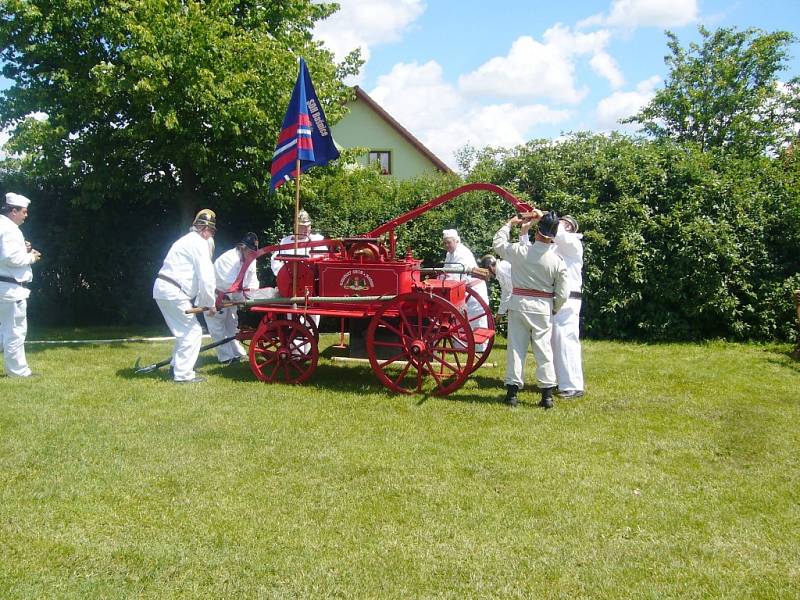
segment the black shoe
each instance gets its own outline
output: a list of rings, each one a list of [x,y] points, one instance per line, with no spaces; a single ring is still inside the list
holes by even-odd
[[[540,402],[537,404],[541,407],[548,409],[553,408],[554,404],[552,396],[556,388],[554,387],[547,388],[540,388],[542,396]]]
[[[516,407],[518,403],[517,394],[519,388],[515,385],[508,384],[506,387],[506,394],[505,403],[511,407]]]
[[[238,356],[223,362],[221,363],[225,366],[230,366],[236,364],[238,364],[244,362],[247,358],[244,356]]]
[[[195,376],[194,378],[187,380],[175,380],[175,383],[183,384],[198,383],[205,382],[206,378],[198,376]]]
[[[557,395],[562,399],[572,399],[579,398],[584,396],[584,390],[569,390],[571,391],[560,392],[559,391]]]

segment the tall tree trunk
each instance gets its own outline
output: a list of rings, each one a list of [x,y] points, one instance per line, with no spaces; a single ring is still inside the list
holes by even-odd
[[[181,168],[181,185],[177,200],[181,215],[181,222],[189,226],[192,222],[197,211],[204,207],[200,206],[201,196],[199,189],[200,179],[195,171],[192,167],[186,166]]]

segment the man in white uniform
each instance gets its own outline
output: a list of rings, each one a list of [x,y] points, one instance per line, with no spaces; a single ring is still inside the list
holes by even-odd
[[[311,232],[312,221],[307,211],[301,209],[298,214],[298,230],[297,243],[320,241],[326,238],[322,235]],[[272,254],[270,266],[276,278],[281,269],[285,263],[277,258],[277,254],[304,256],[309,256],[311,252],[312,248],[304,247],[306,248],[297,248],[296,254],[294,248],[286,249],[280,251]],[[280,244],[294,244],[295,240],[295,234],[290,234],[281,239]],[[313,321],[316,327],[319,327],[320,319],[320,315],[310,315],[307,317]],[[324,246],[319,246],[314,250],[319,250],[324,249]]]
[[[555,239],[555,252],[564,260],[567,270],[567,285],[569,289],[569,297],[562,308],[553,316],[552,344],[554,355],[554,361],[558,385],[558,395],[564,399],[577,398],[584,395],[584,386],[581,357],[581,343],[579,337],[579,318],[582,301],[582,277],[583,255],[582,234],[578,233],[578,222],[573,216],[567,215],[560,218],[560,226]]]
[[[249,232],[231,249],[221,255],[214,263],[217,292],[223,292],[229,289],[237,278],[244,262],[252,256],[258,249],[258,239],[255,233]],[[236,307],[229,307],[219,311],[213,316],[206,315],[206,322],[212,341],[216,342],[226,338],[235,336],[238,332],[238,315]],[[248,355],[238,340],[233,340],[217,347],[217,354],[219,362],[228,365],[241,361]],[[256,261],[252,261],[249,266],[243,278],[242,285],[244,290],[256,290],[260,287],[256,269]],[[230,299],[236,301],[245,299],[242,292],[228,295]]]
[[[506,403],[512,406],[517,406],[517,392],[524,387],[524,367],[528,347],[532,342],[534,355],[537,365],[536,376],[541,395],[539,405],[545,408],[553,408],[553,393],[557,385],[550,341],[551,333],[551,313],[557,313],[567,299],[566,268],[563,260],[554,251],[553,240],[558,230],[558,216],[552,211],[538,219],[538,228],[533,244],[509,242],[510,229],[514,225],[522,223],[522,219],[514,217],[498,230],[493,239],[493,246],[496,253],[511,263],[513,290],[508,306],[508,339],[507,362],[505,375]]]
[[[459,264],[471,269],[478,266],[472,252],[461,240],[456,229],[445,229],[443,233],[443,243],[447,252],[444,261],[444,267]],[[484,309],[474,297],[469,296],[466,305],[467,317],[473,330],[480,328],[486,328],[488,324]],[[487,285],[485,281],[467,274],[451,274],[444,275],[444,279],[465,280],[472,288],[488,305],[489,301]],[[486,348],[485,344],[479,344],[475,346],[477,352],[481,352]]]
[[[181,383],[196,383],[206,380],[196,375],[194,368],[201,347],[202,329],[195,315],[184,312],[192,307],[192,300],[196,299],[197,306],[209,308],[206,314],[213,317],[215,302],[215,278],[208,240],[216,233],[216,213],[206,208],[197,213],[190,231],[172,245],[160,269],[153,287],[153,296],[170,330],[175,337],[172,364],[175,381]]]
[[[313,241],[320,241],[325,238],[320,234],[311,233],[311,228],[312,222],[308,213],[304,210],[300,210],[298,214],[298,232],[297,239],[298,243]],[[290,255],[295,255],[295,249],[291,248],[282,250],[273,254],[270,263],[271,269],[276,277],[285,263],[277,258],[277,254]],[[280,240],[280,245],[291,244],[295,243],[295,234],[290,234]],[[312,248],[298,248],[296,254],[299,256],[309,256]],[[318,249],[323,249],[321,245]]]
[[[9,377],[30,377],[32,373],[27,363],[24,346],[27,329],[27,299],[30,294],[28,286],[32,279],[31,265],[40,259],[41,254],[27,244],[19,227],[27,218],[30,199],[18,194],[6,193],[4,205],[0,209],[0,340],[2,340],[5,372]]]

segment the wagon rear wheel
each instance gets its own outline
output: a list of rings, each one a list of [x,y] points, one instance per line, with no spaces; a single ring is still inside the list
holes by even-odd
[[[270,321],[266,320],[258,327],[251,341],[249,355],[251,369],[259,380],[271,383],[277,382],[298,384],[307,380],[316,368],[318,360],[318,345],[315,336],[308,328],[297,321],[282,319]]]
[[[461,386],[472,370],[475,358],[473,334],[467,319],[454,305],[440,297],[422,292],[413,292],[398,297],[382,306],[371,320],[367,333],[367,350],[371,366],[382,383],[391,390],[402,393],[431,393],[437,395],[447,395]]]

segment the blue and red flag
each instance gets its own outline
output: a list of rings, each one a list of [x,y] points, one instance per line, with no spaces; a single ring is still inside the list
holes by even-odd
[[[300,158],[300,169],[303,173],[313,166],[322,166],[339,157],[339,152],[336,147],[321,104],[316,95],[305,61],[301,57],[299,73],[285,117],[272,159],[270,189],[275,190],[285,182],[297,177],[296,160]]]

